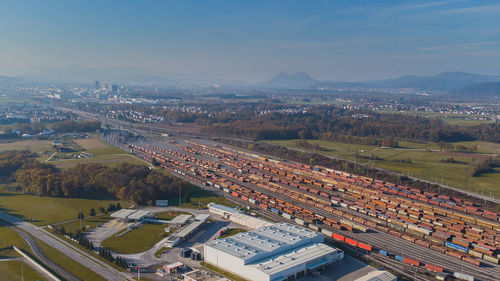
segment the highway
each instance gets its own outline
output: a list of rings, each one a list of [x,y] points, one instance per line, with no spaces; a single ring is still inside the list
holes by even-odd
[[[50,246],[56,249],[70,258],[93,271],[107,280],[115,281],[128,280],[135,280],[126,273],[117,271],[117,270],[80,249],[74,245],[34,225],[19,219],[3,212],[0,212],[0,219],[10,223],[18,227],[38,239],[46,243]]]
[[[71,281],[79,281],[80,279],[76,277],[59,266],[46,257],[34,239],[30,236],[24,232],[14,227],[11,229],[13,229],[20,234],[30,247],[35,256],[43,263],[49,267],[56,272],[65,279]]]

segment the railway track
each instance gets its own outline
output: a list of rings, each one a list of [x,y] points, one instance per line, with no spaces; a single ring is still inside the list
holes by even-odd
[[[326,226],[321,227],[345,236],[354,238],[360,241],[366,242],[377,248],[388,250],[389,252],[418,259],[426,263],[430,263],[439,265],[451,270],[461,272],[467,272],[477,278],[484,280],[496,280],[500,274],[498,266],[486,263],[487,267],[479,268],[438,252],[395,237],[386,233],[374,230],[368,233],[354,233],[336,229]],[[238,184],[246,188],[266,194],[287,202],[292,202],[298,206],[308,209],[320,215],[338,220],[342,217],[329,213],[322,209],[292,199],[278,192],[274,192],[270,190],[258,187],[250,183],[238,181],[223,174],[217,173],[213,173],[218,176],[223,177],[234,183]],[[239,201],[246,205],[250,205],[248,201],[237,200],[232,196],[218,189],[211,187],[207,187],[194,181],[190,180],[186,177],[183,178],[203,188],[212,190],[218,194],[235,201]],[[168,157],[172,158],[187,165],[191,165],[196,166],[196,164],[174,156],[170,155]],[[216,162],[221,160],[216,159],[211,159],[205,155],[193,155],[194,157],[209,160]],[[187,153],[171,146],[166,146],[162,143],[154,142],[154,145],[161,145],[166,148],[172,149],[173,148],[182,153]],[[367,216],[346,208],[342,208],[342,210],[350,213],[354,213],[358,216]],[[177,167],[177,170],[182,170],[190,175],[190,171],[184,168]],[[197,176],[200,181],[206,181],[205,178]],[[281,221],[285,218],[280,217]],[[159,150],[158,153],[164,153]]]

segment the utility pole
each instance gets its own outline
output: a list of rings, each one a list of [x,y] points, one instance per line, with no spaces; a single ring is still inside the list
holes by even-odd
[[[24,281],[24,261],[21,261],[22,275],[22,281]]]
[[[82,213],[81,208],[80,206],[79,220],[80,218],[80,229],[82,229],[82,215],[81,217]]]
[[[179,185],[179,206],[181,206],[181,188]]]

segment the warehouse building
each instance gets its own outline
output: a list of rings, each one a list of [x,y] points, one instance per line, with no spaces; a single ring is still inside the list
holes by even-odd
[[[274,224],[272,223],[267,221],[256,217],[251,216],[241,213],[237,213],[230,216],[230,221],[240,225],[245,226],[251,229],[257,229],[266,226],[270,226]]]
[[[205,261],[223,269],[231,272],[250,280],[275,281],[290,280],[304,276],[319,268],[323,268],[328,264],[343,259],[343,251],[323,244],[324,238],[322,234],[297,226],[286,223],[276,223],[271,226],[267,226],[247,232],[237,234],[227,238],[210,241],[204,245]]]
[[[211,215],[207,214],[198,214],[191,223],[178,232],[173,235],[172,235],[165,240],[165,246],[168,247],[173,247],[187,238],[201,228],[202,225],[207,222]]]
[[[212,203],[207,204],[210,213],[227,218],[234,214],[243,213],[243,212],[237,209],[218,204]]]

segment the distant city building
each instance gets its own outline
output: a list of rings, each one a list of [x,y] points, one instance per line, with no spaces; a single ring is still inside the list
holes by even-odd
[[[118,86],[116,85],[111,85],[111,91],[113,92],[117,92],[118,90]]]
[[[95,81],[95,87],[96,89],[100,89],[100,82],[99,81]]]

